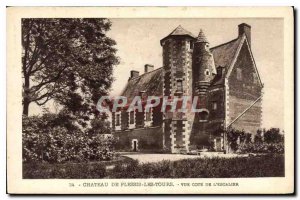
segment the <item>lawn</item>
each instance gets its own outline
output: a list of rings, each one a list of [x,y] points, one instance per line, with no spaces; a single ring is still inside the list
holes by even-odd
[[[76,163],[53,164],[45,163],[23,163],[23,178],[40,179],[51,179],[55,178],[68,179],[66,178],[83,179],[120,178],[221,178],[254,177],[284,177],[284,155],[265,155],[267,156],[247,157],[223,158],[207,158],[187,159],[176,161],[163,161],[155,163],[150,163],[140,164],[136,161],[125,157],[120,157],[115,161],[98,162]]]

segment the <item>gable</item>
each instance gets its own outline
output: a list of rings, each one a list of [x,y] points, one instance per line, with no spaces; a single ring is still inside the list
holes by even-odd
[[[261,87],[263,87],[263,85],[260,78],[252,52],[246,37],[244,34],[241,40],[237,50],[230,66],[227,71],[226,78],[229,78],[233,72],[233,70],[236,77],[238,73],[242,73],[244,76],[243,82],[248,82],[246,83],[251,84],[251,81],[253,82],[252,84],[256,84]],[[257,82],[253,81],[253,79],[257,79]],[[237,72],[239,70],[242,72]]]
[[[254,63],[253,60],[251,53],[249,50],[247,42],[243,42],[239,50],[236,58],[233,65],[230,69],[230,73],[228,78],[228,82],[230,93],[229,91],[230,94],[239,98],[245,99],[254,100],[261,96],[261,92],[262,86]]]

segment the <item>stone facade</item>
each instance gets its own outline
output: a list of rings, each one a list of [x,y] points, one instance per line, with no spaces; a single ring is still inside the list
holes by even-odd
[[[135,96],[156,96],[161,99],[165,97],[172,98],[176,97],[180,99],[184,96],[199,97],[199,102],[196,106],[198,112],[190,112],[182,113],[166,111],[162,114],[161,107],[165,105],[160,104],[146,112],[144,108],[142,112],[135,111],[129,112],[122,110],[112,114],[112,126],[115,136],[119,138],[117,146],[117,150],[136,151],[169,152],[176,153],[187,152],[193,149],[211,148],[216,151],[224,151],[226,143],[226,137],[224,137],[224,130],[230,127],[247,131],[254,134],[261,126],[262,112],[261,99],[263,86],[259,76],[251,50],[251,27],[246,24],[240,24],[238,30],[238,37],[232,41],[210,48],[209,43],[201,29],[197,38],[180,26],[160,41],[162,48],[162,55],[163,67],[156,69],[151,65],[145,64],[145,73],[140,76],[138,72],[133,71],[122,94],[130,100]]]

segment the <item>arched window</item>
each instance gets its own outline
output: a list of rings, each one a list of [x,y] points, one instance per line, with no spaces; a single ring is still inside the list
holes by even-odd
[[[210,73],[208,69],[205,70],[205,74],[206,76],[210,75]]]

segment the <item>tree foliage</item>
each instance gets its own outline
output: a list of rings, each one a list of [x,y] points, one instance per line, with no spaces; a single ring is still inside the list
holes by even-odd
[[[109,129],[103,130],[102,134],[96,134],[92,135],[87,132],[80,129],[74,125],[74,120],[70,119],[68,115],[62,113],[58,114],[45,114],[41,116],[29,116],[23,115],[22,137],[23,149],[23,162],[46,162],[57,163],[69,161],[74,162],[96,161],[103,160],[109,160],[113,158],[113,147],[115,140]]]
[[[73,18],[47,19],[39,18],[33,19],[27,18],[22,20],[22,71],[24,80],[23,85],[23,114],[28,115],[29,104],[33,102],[41,106],[53,99],[70,112],[74,114],[84,114],[84,118],[91,109],[91,104],[95,103],[100,96],[107,94],[113,80],[112,72],[114,66],[118,64],[118,59],[116,55],[115,41],[106,36],[106,32],[110,30],[111,22],[107,19],[89,19]]]

